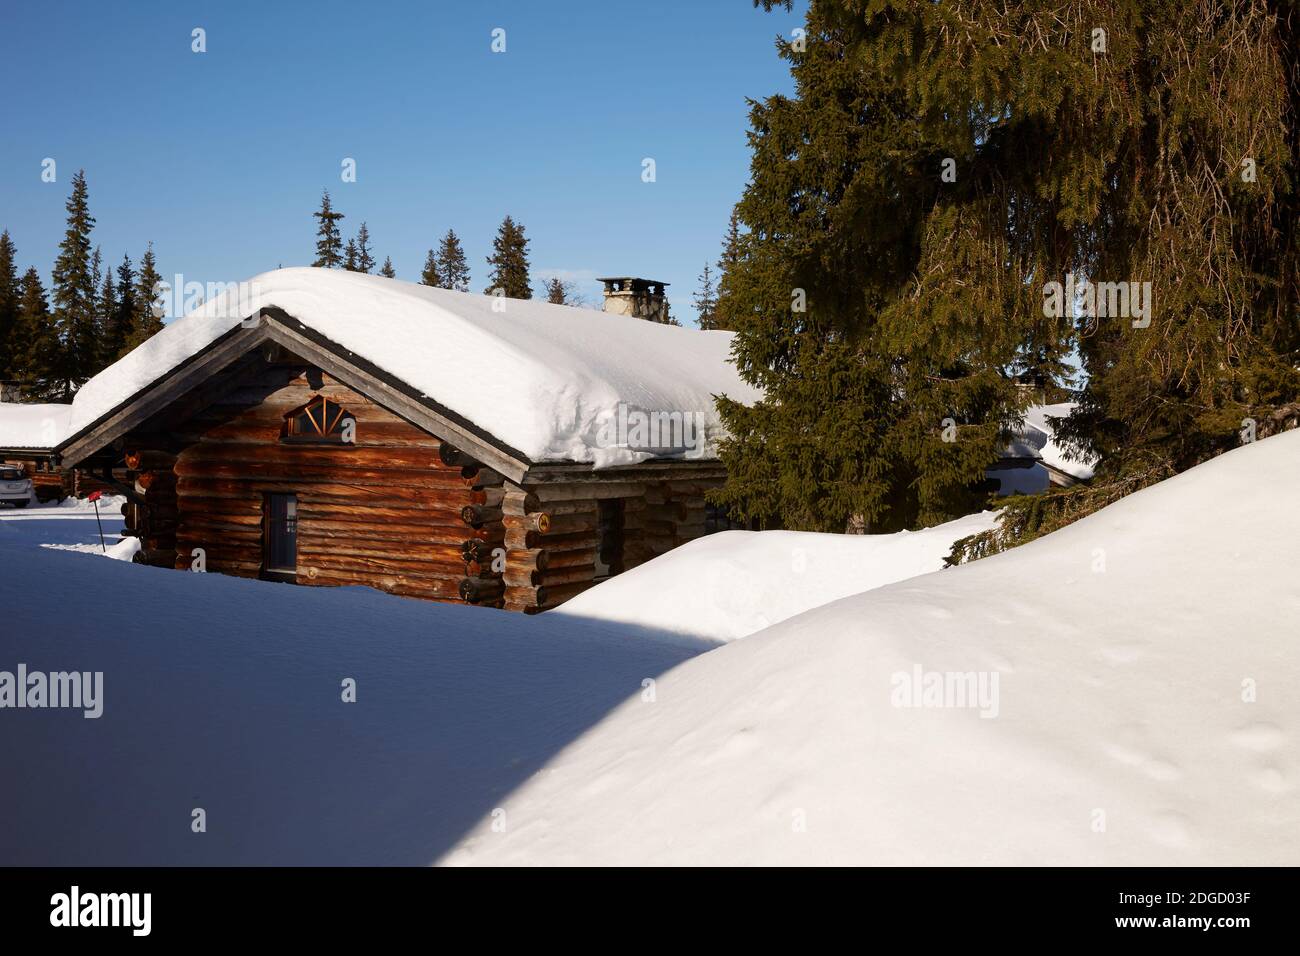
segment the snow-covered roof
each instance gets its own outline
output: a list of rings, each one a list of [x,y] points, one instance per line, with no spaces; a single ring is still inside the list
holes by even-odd
[[[713,458],[722,429],[712,396],[723,393],[744,403],[755,401],[761,394],[742,380],[729,359],[731,333],[673,327],[592,310],[450,291],[358,273],[311,268],[293,268],[264,273],[202,304],[86,383],[75,396],[67,435],[76,435],[265,307],[277,307],[317,334],[360,357],[534,461],[576,461],[603,467],[685,452],[695,458]],[[702,439],[692,442],[688,431],[678,429],[685,441],[638,444],[634,430],[639,415],[671,416],[677,412],[702,429]]]
[[[1066,402],[1054,404],[1032,406],[1025,411],[1025,423],[1021,438],[1037,449],[1037,456],[1047,465],[1080,480],[1089,480],[1093,475],[1095,461],[1067,460],[1065,449],[1056,441],[1054,419],[1064,418],[1072,412],[1076,403]]]
[[[67,435],[72,406],[67,404],[38,404],[0,403],[0,449],[15,449],[50,450]]]

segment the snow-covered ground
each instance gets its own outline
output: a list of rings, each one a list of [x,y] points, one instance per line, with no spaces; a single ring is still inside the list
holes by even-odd
[[[785,531],[729,531],[706,536],[607,581],[564,604],[554,613],[628,623],[723,642],[740,639],[809,609],[846,596],[943,568],[954,541],[994,527],[994,512],[984,512],[921,531],[884,535],[840,535]]]
[[[138,538],[121,538],[121,531],[124,524],[121,509],[125,501],[123,496],[104,496],[96,502],[70,497],[58,501],[29,506],[21,511],[0,509],[0,535],[21,534],[23,540],[50,549],[100,555],[118,560],[131,561],[140,546]],[[6,527],[11,522],[36,522],[14,527]],[[96,524],[96,505],[100,519]]]
[[[34,503],[22,509],[0,505],[0,547],[7,545],[14,548],[35,547],[101,553],[101,541],[95,515],[95,504],[85,499],[66,498],[58,502]],[[120,534],[124,523],[121,508],[125,499],[119,496],[105,496],[98,501],[104,544],[110,550],[122,544]]]
[[[79,710],[0,709],[0,864],[427,864],[447,850],[479,818],[619,702],[705,646],[604,624],[408,600],[361,588],[317,589],[153,568],[42,547],[50,544],[98,551],[95,515],[81,506],[0,510],[0,671],[103,671],[103,716],[87,720]],[[191,832],[193,810],[206,811],[207,833]],[[356,703],[343,703],[343,680],[356,681]],[[121,527],[120,516],[104,523],[110,547]]]
[[[1025,547],[958,568],[884,584],[895,571],[927,568],[944,547],[937,533],[826,544],[863,565],[856,584],[883,586],[801,611],[789,535],[726,535],[591,591],[591,600],[622,585],[643,610],[628,621],[552,613],[535,617],[401,599],[365,589],[316,589],[157,569],[41,547],[96,544],[95,520],[81,505],[0,514],[0,670],[103,671],[103,716],[87,720],[79,710],[1,710],[0,862],[53,864],[282,863],[933,863],[1294,864],[1300,861],[1299,658],[1295,652],[1300,606],[1300,511],[1293,502],[1300,433],[1289,433],[1234,452]],[[763,591],[746,591],[775,625],[720,647],[713,642],[746,630],[713,615],[742,577],[751,568]],[[685,609],[680,575],[706,576],[709,560],[725,562],[695,610]],[[207,832],[192,831],[195,810],[203,810]]]
[[[511,826],[496,833],[484,819],[444,862],[464,864],[1291,864],[1300,863],[1300,655],[1297,650],[1300,597],[1300,511],[1294,477],[1300,469],[1300,433],[1289,433],[1239,449],[1017,550],[824,605],[687,662],[657,680],[653,694],[631,698],[504,802]]]

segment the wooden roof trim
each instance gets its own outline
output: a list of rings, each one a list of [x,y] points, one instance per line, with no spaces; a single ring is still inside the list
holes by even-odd
[[[606,481],[633,481],[722,477],[726,475],[725,466],[717,459],[654,459],[639,463],[596,469],[589,463],[561,462],[542,462],[533,465],[522,478],[523,483],[532,485],[573,482]]]
[[[201,383],[209,373],[225,367],[269,339],[269,330],[263,322],[252,325],[242,324],[232,329],[164,375],[140,390],[100,418],[67,439],[56,448],[62,462],[76,465],[154,415]]]

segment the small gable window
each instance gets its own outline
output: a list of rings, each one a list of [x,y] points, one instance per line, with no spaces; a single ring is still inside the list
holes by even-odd
[[[335,402],[323,396],[317,396],[305,405],[286,416],[282,440],[289,442],[316,443],[343,443],[351,440],[355,432],[355,418]]]

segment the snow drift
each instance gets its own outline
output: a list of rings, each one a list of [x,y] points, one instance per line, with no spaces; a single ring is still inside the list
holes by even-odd
[[[688,415],[703,431],[702,440],[655,447],[657,453],[714,457],[721,426],[712,397],[722,392],[741,402],[752,402],[760,394],[744,382],[728,359],[732,335],[668,326],[593,310],[451,291],[343,270],[291,268],[264,273],[202,304],[86,383],[74,398],[70,427],[73,435],[264,307],[277,306],[324,337],[376,365],[535,460],[570,460],[603,466],[632,463],[651,457],[648,451],[617,445],[619,415]]]
[[[1294,865],[1300,862],[1299,658],[1296,625],[1300,615],[1300,514],[1293,489],[1300,464],[1300,433],[1290,433],[1241,448],[1017,550],[828,604],[690,660],[657,680],[652,694],[631,698],[503,802],[511,825],[499,833],[482,821],[445,862],[464,864],[1193,864]]]
[[[310,588],[154,568],[101,558],[94,512],[50,507],[0,515],[0,671],[102,672],[102,716],[85,720],[80,710],[0,708],[0,865],[424,865],[434,860],[551,755],[652,679],[700,649],[607,625],[408,600],[361,588]],[[206,811],[207,832],[191,831],[193,809]],[[343,680],[355,680],[355,703],[342,701]],[[104,516],[105,533],[119,532],[122,519]]]
[[[742,638],[813,607],[897,581],[942,569],[955,540],[993,528],[996,514],[987,511],[920,531],[881,535],[841,535],[786,531],[731,531],[705,536],[615,577],[565,603],[554,614],[619,622],[723,642]]]

